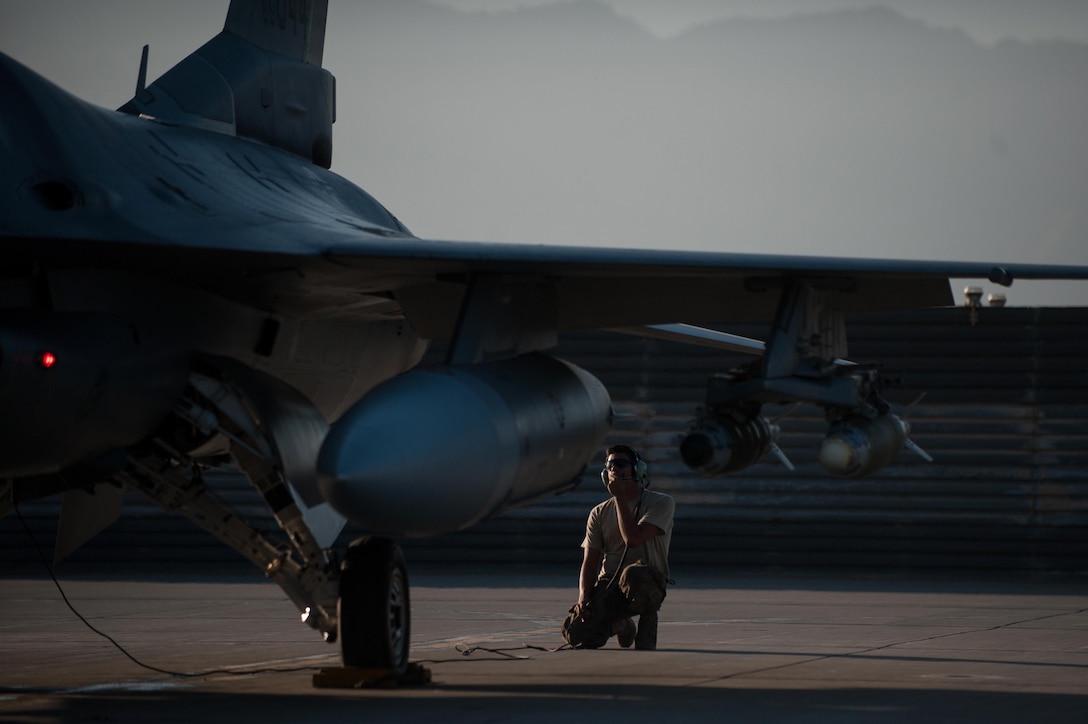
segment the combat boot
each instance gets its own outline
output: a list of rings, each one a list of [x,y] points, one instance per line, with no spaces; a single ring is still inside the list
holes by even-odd
[[[614,629],[619,645],[624,648],[630,648],[636,637],[636,628],[634,623],[631,618],[623,618],[614,625]]]
[[[655,650],[657,642],[658,616],[658,612],[640,614],[637,630],[634,641],[636,650]]]

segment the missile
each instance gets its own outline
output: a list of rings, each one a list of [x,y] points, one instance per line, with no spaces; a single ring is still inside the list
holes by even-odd
[[[412,370],[378,386],[333,424],[318,456],[318,485],[323,496],[338,512],[372,532],[413,537],[429,536],[461,529],[492,515],[576,486],[585,465],[597,453],[610,427],[612,417],[610,396],[598,379],[574,365],[543,354],[534,353],[493,363]]]
[[[779,428],[764,417],[757,415],[740,422],[707,418],[698,421],[680,444],[681,455],[687,467],[704,476],[722,475],[743,469],[757,462],[771,450],[779,433]]]
[[[843,477],[861,477],[877,471],[889,464],[909,441],[910,423],[891,413],[872,419],[854,416],[836,422],[829,430],[820,445],[818,456],[820,464],[831,474]]]

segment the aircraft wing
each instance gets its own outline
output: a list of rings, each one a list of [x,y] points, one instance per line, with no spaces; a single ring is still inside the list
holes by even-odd
[[[768,320],[774,315],[780,290],[788,280],[805,280],[835,294],[836,304],[845,312],[944,306],[954,303],[949,278],[981,279],[1009,287],[1016,279],[1088,279],[1088,267],[1007,263],[872,259],[564,245],[549,245],[431,240],[375,229],[371,222],[338,215],[337,224],[304,215],[224,232],[222,227],[204,230],[197,224],[183,238],[161,238],[161,228],[127,241],[108,239],[6,236],[5,255],[13,263],[46,263],[56,268],[94,265],[190,280],[198,275],[204,288],[245,302],[275,298],[271,312],[287,315],[316,314],[338,319],[369,318],[374,306],[359,303],[360,298],[379,296],[393,303],[381,307],[385,319],[402,312],[425,339],[452,336],[469,281],[480,276],[501,278],[507,285],[547,288],[553,321],[558,331],[678,322],[719,323]],[[349,223],[357,228],[336,228]]]
[[[554,290],[557,329],[566,330],[680,322],[700,323],[768,320],[773,316],[781,289],[789,280],[803,280],[834,294],[836,303],[843,312],[945,306],[953,303],[948,278],[977,278],[1008,286],[1016,279],[1088,278],[1088,268],[963,262],[913,261],[588,247],[452,242],[411,239],[386,239],[379,242],[330,247],[326,259],[367,276],[378,269],[401,283],[394,293],[412,322],[426,337],[446,337],[452,334],[467,282],[477,274],[532,282]]]

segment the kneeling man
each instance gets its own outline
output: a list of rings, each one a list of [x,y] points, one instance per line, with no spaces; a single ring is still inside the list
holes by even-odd
[[[602,479],[611,497],[590,512],[582,548],[584,553],[579,580],[579,598],[563,625],[564,638],[575,648],[600,648],[615,634],[621,647],[648,650],[656,649],[659,608],[663,602],[669,577],[668,554],[672,531],[675,503],[670,496],[648,490],[647,467],[636,452],[626,445],[608,447]],[[638,615],[637,630],[632,617]]]

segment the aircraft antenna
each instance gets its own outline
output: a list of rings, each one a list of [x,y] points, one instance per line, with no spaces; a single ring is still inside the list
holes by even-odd
[[[136,90],[136,96],[138,97],[145,92],[148,61],[149,55],[149,45],[145,44],[142,49],[141,60],[139,68]]]

